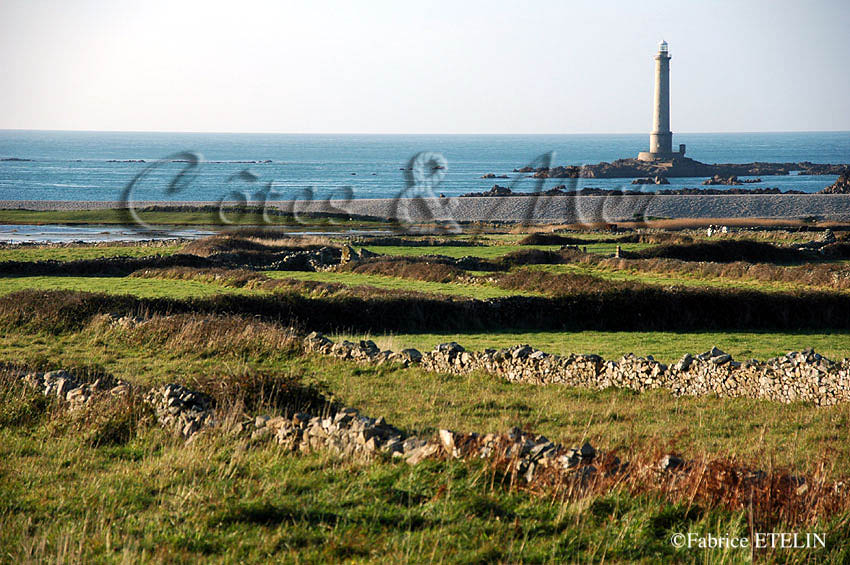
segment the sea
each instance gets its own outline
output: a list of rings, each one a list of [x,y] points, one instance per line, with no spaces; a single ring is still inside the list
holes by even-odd
[[[117,201],[128,195],[136,201],[164,201],[181,202],[231,200],[272,200],[346,198],[395,198],[422,180],[407,173],[412,158],[423,152],[429,153],[429,163],[442,163],[428,174],[428,188],[438,195],[452,196],[489,190],[495,184],[529,192],[565,184],[572,190],[586,187],[640,189],[627,179],[548,179],[541,185],[526,175],[511,172],[516,168],[543,163],[547,155],[551,165],[581,165],[632,157],[649,146],[647,134],[481,135],[360,135],[106,132],[0,130],[0,201]],[[686,143],[688,156],[705,163],[784,162],[850,163],[850,132],[798,132],[790,133],[706,133],[674,134],[674,146]],[[746,188],[766,187],[816,192],[837,180],[835,176],[770,176]],[[704,178],[671,178],[669,188],[699,187]],[[505,179],[482,179],[488,173],[509,176]]]

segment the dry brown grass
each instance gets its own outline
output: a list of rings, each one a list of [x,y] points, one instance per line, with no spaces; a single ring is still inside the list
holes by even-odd
[[[551,273],[546,271],[525,269],[519,269],[497,277],[496,284],[500,287],[513,290],[542,292],[552,296],[564,296],[581,293],[616,291],[627,289],[641,289],[647,286],[637,282],[621,281],[610,281],[589,275],[573,273]]]
[[[704,278],[721,278],[770,282],[787,282],[838,290],[850,289],[850,266],[843,264],[815,263],[798,266],[784,266],[765,263],[752,263],[737,261],[728,263],[698,262],[662,258],[652,259],[634,259],[602,258],[587,256],[581,261],[616,270],[635,270],[648,273],[668,274]]]
[[[398,277],[416,280],[445,283],[451,282],[466,274],[462,269],[442,263],[434,262],[427,260],[396,260],[374,259],[368,261],[343,265],[336,270],[340,271],[371,275],[380,275]]]
[[[324,415],[335,413],[337,406],[330,398],[331,394],[314,384],[304,384],[297,376],[268,374],[246,369],[238,373],[226,373],[195,375],[190,378],[189,387],[203,393],[212,398],[219,413],[231,421],[248,420],[259,414],[277,414],[289,416],[297,412]]]
[[[190,314],[178,314],[169,316],[154,316],[135,326],[133,331],[127,334],[132,337],[133,342],[147,346],[157,345],[173,353],[186,352],[207,355],[225,354],[252,355],[260,355],[268,351],[297,351],[299,344],[292,329],[283,327],[277,324],[255,320],[247,320],[243,317]],[[101,331],[107,336],[113,331],[111,318],[107,315],[94,318],[88,328],[90,332]]]
[[[70,412],[65,418],[55,418],[51,423],[52,433],[63,433],[66,426],[81,437],[85,444],[93,447],[123,445],[136,437],[139,430],[152,425],[155,420],[150,406],[143,401],[141,390],[131,389],[125,394],[114,398],[108,393],[95,394],[84,407]]]
[[[659,462],[666,453],[660,448],[651,453],[630,453],[622,457],[628,462],[625,468],[613,452],[593,463],[598,472],[588,476],[578,473],[565,475],[554,470],[542,472],[531,487],[540,494],[576,499],[594,495],[601,495],[623,489],[635,495],[653,495],[683,506],[698,514],[705,508],[724,508],[731,511],[742,511],[748,514],[756,531],[769,531],[778,525],[799,527],[813,524],[827,517],[841,515],[850,511],[850,499],[845,492],[845,481],[830,479],[824,470],[829,466],[826,460],[817,466],[814,473],[803,476],[788,468],[759,469],[736,458],[703,456],[687,460],[681,468],[666,472],[660,471]],[[510,469],[510,457],[492,462],[494,467],[501,470]]]
[[[411,298],[446,298],[441,294],[431,293],[408,290],[377,288],[368,284],[356,285],[289,278],[271,278],[260,272],[238,269],[224,269],[220,268],[202,269],[187,267],[175,267],[159,269],[146,269],[134,272],[131,276],[141,278],[150,278],[190,280],[213,283],[232,288],[242,288],[247,290],[274,293],[291,293],[318,298],[343,297],[357,297],[365,299],[380,297]],[[415,275],[430,277],[439,275],[440,269],[435,274],[426,267],[418,267],[413,263],[407,278],[415,278]],[[380,271],[385,268],[387,273],[395,272],[393,267],[382,267],[379,261],[374,273],[368,274],[384,274]],[[427,278],[417,280],[433,280]]]
[[[334,245],[329,238],[314,236],[287,236],[273,230],[240,230],[235,232],[218,234],[209,237],[196,240],[187,244],[181,252],[205,257],[220,253],[278,253],[295,250],[313,249]]]

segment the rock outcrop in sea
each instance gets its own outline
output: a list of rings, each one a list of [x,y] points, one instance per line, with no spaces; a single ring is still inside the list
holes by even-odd
[[[808,175],[840,174],[848,166],[844,164],[821,164],[808,162],[790,163],[769,163],[759,162],[747,163],[707,164],[685,157],[677,157],[664,161],[640,161],[633,158],[616,160],[610,163],[602,162],[594,165],[545,167],[536,168],[528,167],[514,169],[514,173],[531,173],[533,178],[628,178],[661,176],[668,177],[712,177],[716,175],[727,178],[735,176],[765,176],[788,175],[793,171]]]
[[[478,197],[511,197],[534,196],[559,196],[568,197],[591,196],[637,196],[660,195],[664,196],[681,195],[750,195],[773,194],[791,194],[804,195],[809,193],[796,190],[789,190],[783,191],[778,188],[732,188],[726,189],[704,188],[662,189],[651,191],[611,189],[605,189],[593,187],[587,187],[577,190],[567,190],[566,185],[559,185],[541,192],[514,192],[509,188],[498,185],[494,185],[489,191],[464,193],[461,198]],[[669,184],[669,182],[654,183],[650,178],[650,182],[634,182],[631,184]],[[645,179],[636,179],[642,181]]]
[[[650,177],[634,179],[631,184],[634,185],[663,185],[670,184],[666,177],[660,176],[656,176],[654,177]]]
[[[850,168],[843,171],[835,183],[824,189],[821,193],[826,194],[850,194]]]
[[[702,185],[736,185],[756,183],[762,182],[762,178],[750,179],[740,179],[735,175],[727,177],[723,177],[716,173],[713,177],[703,182]]]

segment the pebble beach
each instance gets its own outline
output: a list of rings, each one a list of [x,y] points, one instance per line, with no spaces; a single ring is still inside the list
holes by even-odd
[[[693,218],[741,218],[794,219],[815,218],[832,221],[850,221],[850,195],[834,194],[772,195],[652,195],[630,196],[530,197],[521,196],[501,197],[406,199],[361,199],[344,202],[333,201],[333,207],[326,201],[277,201],[268,204],[281,210],[299,213],[339,213],[380,218],[400,218],[418,222],[431,220],[530,222],[619,222],[642,218],[688,219]],[[53,210],[88,210],[120,208],[123,204],[113,201],[0,200],[0,209]],[[218,206],[217,202],[208,201],[186,202],[162,201],[142,201],[135,204],[137,209],[153,206],[188,207]]]

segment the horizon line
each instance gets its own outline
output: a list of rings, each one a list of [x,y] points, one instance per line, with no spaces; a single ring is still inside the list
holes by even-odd
[[[20,128],[0,128],[0,132],[46,132],[69,133],[140,133],[163,134],[200,134],[223,135],[291,135],[386,136],[507,136],[511,135],[524,136],[599,135],[650,135],[649,132],[549,132],[545,133],[525,132],[470,133],[460,132],[449,133],[395,132],[290,132],[268,131],[218,131],[196,130],[118,130],[74,129]],[[836,129],[834,130],[761,130],[691,131],[673,132],[673,135],[730,134],[802,133],[850,133],[850,129]]]

